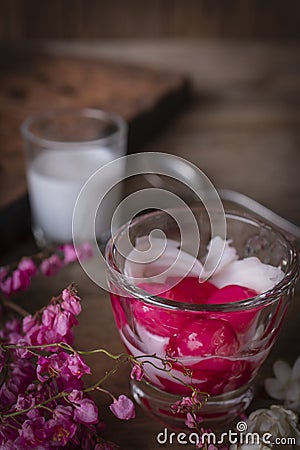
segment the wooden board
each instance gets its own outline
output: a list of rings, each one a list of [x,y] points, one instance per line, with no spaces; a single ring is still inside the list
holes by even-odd
[[[0,53],[0,236],[0,249],[6,247],[30,230],[29,210],[26,195],[27,189],[20,126],[25,117],[52,108],[73,106],[98,108],[119,114],[128,122],[128,152],[138,151],[146,141],[163,128],[174,114],[182,108],[188,97],[188,82],[184,77],[167,72],[115,62],[74,58],[30,52],[2,49]]]
[[[254,44],[242,42],[210,42],[198,40],[169,42],[161,40],[153,42],[137,40],[129,42],[121,42],[79,43],[73,46],[56,43],[52,50],[63,52],[67,50],[87,55],[109,56],[116,59],[157,65],[174,71],[184,69],[192,79],[195,92],[192,107],[178,117],[160,137],[145,147],[150,151],[169,151],[194,163],[205,172],[217,187],[232,189],[245,194],[264,204],[286,218],[300,224],[300,211],[299,207],[300,187],[299,167],[300,157],[299,147],[300,137],[300,55],[299,46]],[[124,351],[113,320],[108,295],[89,279],[77,263],[66,267],[53,278],[36,277],[30,289],[20,300],[20,305],[32,312],[62,290],[70,281],[75,281],[83,300],[83,308],[76,334],[77,347],[85,351],[101,347],[116,353]],[[172,444],[158,445],[156,435],[163,430],[163,425],[137,407],[137,418],[126,423],[115,418],[105,406],[111,399],[99,395],[96,400],[101,412],[101,417],[107,425],[105,436],[119,444],[122,450],[185,450],[193,447],[181,445],[174,439]],[[298,291],[285,320],[278,340],[258,375],[256,396],[249,410],[264,408],[275,401],[267,397],[263,387],[264,378],[274,376],[272,366],[276,360],[283,359],[292,365],[299,354],[299,336],[300,296]],[[129,393],[129,373],[122,370],[106,382],[106,388],[116,395]],[[36,251],[32,241],[11,248],[7,256],[0,255],[4,264]],[[90,383],[96,382],[109,366],[110,360],[93,357],[91,361],[92,373]],[[136,185],[137,189],[144,187],[138,178]]]
[[[143,143],[161,129],[172,116],[176,112],[182,107],[188,97],[188,84],[184,77],[152,69],[105,61],[99,61],[25,52],[3,51],[0,60],[0,199],[0,210],[8,206],[25,194],[26,190],[22,144],[19,128],[25,117],[54,107],[80,106],[104,109],[121,115],[129,123],[128,152],[138,151]]]

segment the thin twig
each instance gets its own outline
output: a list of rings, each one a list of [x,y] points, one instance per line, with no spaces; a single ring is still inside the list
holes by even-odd
[[[20,315],[20,316],[25,317],[30,314],[26,310],[12,301],[6,298],[2,297],[1,296],[1,301],[4,307],[5,307],[14,311]]]

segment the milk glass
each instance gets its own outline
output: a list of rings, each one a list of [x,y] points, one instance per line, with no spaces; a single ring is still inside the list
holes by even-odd
[[[114,114],[95,109],[89,109],[63,108],[49,111],[27,118],[21,126],[21,130],[24,142],[26,159],[28,187],[32,219],[32,229],[38,245],[43,246],[72,241],[72,219],[74,207],[79,193],[84,184],[94,172],[113,160],[124,155],[126,150],[127,125],[122,118]],[[113,213],[120,200],[121,190],[120,186],[116,186],[107,194],[102,202],[95,221],[95,229],[96,237],[100,240],[104,240],[108,232]],[[104,177],[99,177],[99,189],[95,189],[94,196],[101,198],[101,182]],[[86,210],[85,214],[93,213]],[[104,176],[109,177],[109,171]]]

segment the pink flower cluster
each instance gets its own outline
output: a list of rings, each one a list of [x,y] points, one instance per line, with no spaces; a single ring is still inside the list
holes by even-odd
[[[198,413],[202,406],[208,399],[207,394],[201,393],[195,389],[190,397],[184,397],[180,400],[171,405],[171,410],[175,413],[181,413],[186,415],[185,425],[190,429],[192,429],[201,437],[195,447],[195,448],[205,450],[229,450],[229,446],[225,444],[220,445],[222,446],[211,444],[207,438],[213,431],[209,428],[204,428],[201,424],[203,423],[203,419]]]
[[[90,367],[86,364],[82,356],[72,348],[72,327],[77,324],[77,316],[81,310],[80,300],[73,287],[69,287],[58,297],[52,299],[51,303],[33,316],[28,315],[23,320],[15,319],[8,321],[0,331],[0,448],[4,450],[19,450],[61,448],[71,449],[79,448],[89,450],[112,450],[117,448],[114,444],[106,443],[99,435],[100,427],[97,407],[92,398],[88,396],[84,387],[82,376],[91,373]],[[134,406],[130,399],[121,395],[111,406],[111,410],[118,418],[125,419],[134,418]]]
[[[20,291],[25,290],[28,288],[31,282],[31,278],[39,272],[45,276],[51,276],[55,274],[64,266],[72,262],[77,260],[77,254],[79,259],[89,259],[92,255],[92,246],[88,243],[84,243],[75,250],[73,245],[69,244],[65,244],[58,247],[54,253],[46,256],[40,254],[35,258],[24,257],[13,271],[3,267],[0,268],[0,290],[5,296],[9,296]]]

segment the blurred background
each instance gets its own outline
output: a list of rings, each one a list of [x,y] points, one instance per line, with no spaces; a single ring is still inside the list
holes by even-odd
[[[128,152],[159,151],[180,156],[196,164],[212,181],[216,187],[230,189],[251,197],[290,221],[300,225],[300,0],[0,0],[0,264],[18,260],[21,256],[35,254],[37,249],[30,231],[30,213],[20,126],[25,117],[56,107],[67,106],[94,107],[122,114],[129,126]],[[82,349],[98,348],[100,344],[114,352],[120,352],[119,338],[111,328],[112,316],[107,302],[99,301],[99,288],[87,279],[79,266],[73,265],[55,279],[45,280],[42,276],[29,292],[28,301],[33,311],[43,299],[41,292],[58,293],[68,280],[75,280],[86,303],[77,337]],[[115,439],[125,449],[157,450],[154,438],[161,427],[140,412],[139,419],[122,427],[112,418],[108,418],[109,439]],[[271,363],[280,356],[292,363],[299,351],[296,337],[299,333],[299,300],[281,337],[283,337],[264,374],[271,376]],[[118,381],[118,377],[113,379],[115,393],[128,391],[128,377]],[[264,395],[260,386],[255,407],[265,407]],[[133,189],[148,186],[147,180],[133,180]]]
[[[122,115],[129,124],[128,151],[163,151],[181,156],[193,162],[206,173],[217,187],[232,189],[250,196],[293,222],[300,223],[299,199],[300,131],[300,2],[296,0],[155,0],[149,2],[137,0],[9,0],[0,0],[0,229],[3,242],[8,243],[30,228],[23,154],[19,127],[25,117],[52,107],[77,106],[102,108]]]
[[[119,38],[156,38],[197,37],[205,38],[258,39],[274,40],[299,39],[300,35],[299,19],[300,15],[300,3],[296,0],[153,0],[149,2],[137,0],[43,0],[1,0],[0,5],[1,20],[0,25],[0,35],[2,41],[15,42],[31,39],[69,39],[73,40],[86,39]]]

